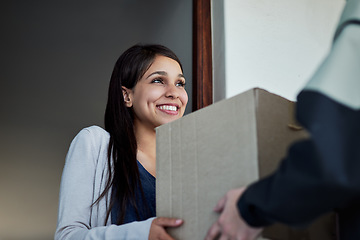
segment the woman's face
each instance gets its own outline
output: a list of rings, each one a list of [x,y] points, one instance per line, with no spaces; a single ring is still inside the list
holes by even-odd
[[[183,116],[188,100],[188,96],[185,90],[185,79],[178,62],[170,58],[162,56],[156,56],[155,60],[143,76],[138,82],[132,90],[127,89],[132,105],[134,113],[134,120],[136,125],[141,124],[144,126],[154,128],[177,119]]]

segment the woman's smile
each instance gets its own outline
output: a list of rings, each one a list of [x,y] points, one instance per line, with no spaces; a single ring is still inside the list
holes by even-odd
[[[174,115],[178,115],[178,111],[179,107],[178,105],[170,104],[164,104],[162,105],[157,105],[157,108],[161,111],[167,114]]]

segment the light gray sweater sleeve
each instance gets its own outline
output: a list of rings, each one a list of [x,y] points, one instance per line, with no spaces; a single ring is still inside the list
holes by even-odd
[[[104,188],[107,176],[107,156],[108,134],[102,129],[98,127],[91,127],[82,130],[74,139],[71,144],[66,159],[61,182],[60,189],[58,220],[55,236],[55,240],[91,240],[100,239],[104,240],[127,239],[148,239],[150,228],[153,218],[144,221],[134,222],[118,226],[111,224],[110,219],[105,225],[105,219],[107,208],[108,197],[103,198],[98,205],[91,207],[91,205],[97,198]]]

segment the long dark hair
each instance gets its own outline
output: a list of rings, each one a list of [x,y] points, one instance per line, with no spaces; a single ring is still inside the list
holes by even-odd
[[[108,99],[105,114],[105,129],[110,135],[110,139],[108,149],[108,179],[104,190],[99,197],[92,205],[96,204],[110,192],[114,186],[116,190],[112,194],[106,216],[105,225],[108,220],[113,206],[116,200],[119,207],[118,218],[118,224],[123,223],[128,202],[133,205],[137,212],[137,208],[135,198],[135,190],[138,185],[142,190],[139,174],[136,155],[137,155],[137,145],[134,128],[134,114],[132,108],[126,107],[123,96],[122,86],[132,90],[137,83],[149,68],[157,55],[168,57],[178,62],[182,71],[182,66],[177,56],[169,49],[161,45],[135,45],[124,52],[117,61],[114,67],[110,81],[108,95]]]

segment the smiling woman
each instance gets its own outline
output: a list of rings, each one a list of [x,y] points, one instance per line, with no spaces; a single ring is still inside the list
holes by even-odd
[[[149,126],[151,131],[162,124],[172,121],[182,116],[184,113],[188,98],[187,94],[184,88],[185,84],[185,79],[182,73],[182,69],[177,61],[165,56],[156,56],[154,61],[133,89],[129,89],[124,86],[125,100],[128,107],[133,107],[134,115],[134,124],[137,129],[148,128]]]
[[[108,101],[105,113],[105,130],[96,126],[83,129],[74,139],[67,155],[61,183],[58,222],[55,239],[112,239],[116,237],[120,239],[173,239],[165,232],[165,227],[176,227],[182,225],[182,220],[163,217],[155,218],[156,137],[155,128],[163,124],[177,119],[183,116],[188,100],[188,96],[185,90],[185,80],[180,61],[172,51],[162,45],[136,45],[125,51],[120,57],[116,63],[111,77],[108,96]]]

